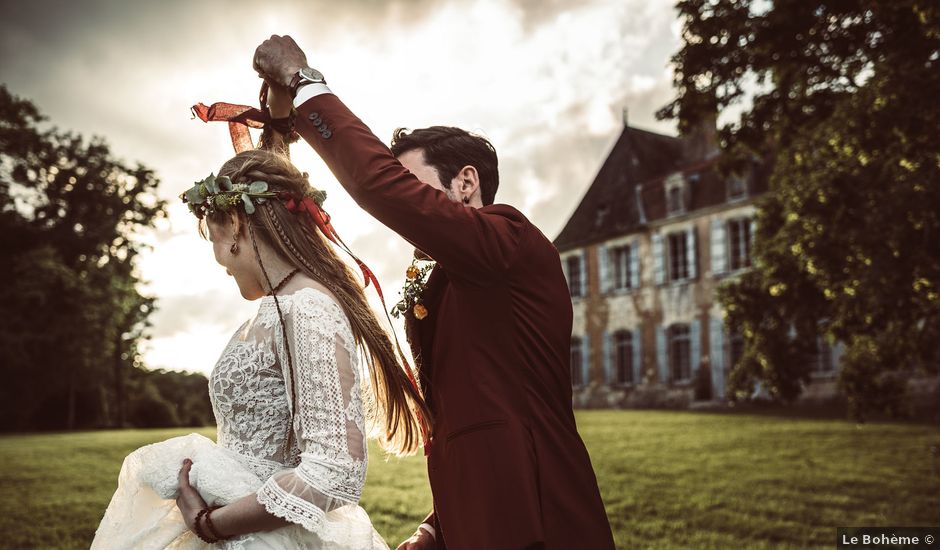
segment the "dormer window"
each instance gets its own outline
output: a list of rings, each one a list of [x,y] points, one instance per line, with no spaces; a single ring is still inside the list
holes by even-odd
[[[666,195],[667,209],[667,215],[670,216],[680,215],[686,212],[687,208],[688,188],[686,182],[683,178],[681,173],[677,173],[668,177],[664,182]]]
[[[595,227],[602,227],[607,216],[609,211],[608,205],[604,204],[597,209],[595,223]]]
[[[747,196],[747,179],[746,175],[739,173],[734,173],[727,179],[727,197],[729,201],[742,199]]]

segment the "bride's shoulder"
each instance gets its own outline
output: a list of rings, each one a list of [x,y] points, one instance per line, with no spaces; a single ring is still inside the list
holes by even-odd
[[[327,308],[332,310],[343,311],[338,298],[331,292],[325,289],[312,286],[306,286],[298,289],[290,295],[295,308],[307,310],[312,309],[320,309]]]

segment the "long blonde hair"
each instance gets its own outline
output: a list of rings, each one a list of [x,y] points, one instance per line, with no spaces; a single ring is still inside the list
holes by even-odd
[[[421,446],[422,428],[430,434],[431,414],[422,396],[413,385],[393,345],[366,299],[363,288],[349,266],[343,262],[307,213],[289,211],[281,200],[268,200],[256,206],[255,212],[249,216],[240,209],[236,211],[246,225],[257,255],[257,239],[262,239],[308,276],[326,287],[338,300],[350,323],[356,344],[363,352],[370,376],[375,407],[367,407],[366,413],[381,445],[386,451],[399,455],[412,454]],[[285,191],[298,198],[311,189],[306,177],[282,154],[263,149],[254,149],[241,152],[223,164],[217,175],[229,177],[233,183],[267,182],[270,191]],[[215,223],[224,221],[225,212],[217,211],[208,217]],[[293,367],[288,350],[288,366],[293,380]],[[202,222],[199,227],[200,234],[205,238],[205,228]],[[261,263],[262,272],[267,279],[267,273]],[[293,409],[294,396],[292,390],[291,400]]]

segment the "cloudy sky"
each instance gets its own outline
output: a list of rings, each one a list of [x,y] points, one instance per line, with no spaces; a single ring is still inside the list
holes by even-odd
[[[33,100],[57,127],[105,137],[118,157],[154,168],[161,179],[160,194],[171,202],[169,219],[141,238],[153,245],[138,264],[148,292],[157,295],[159,307],[145,357],[148,367],[209,372],[231,333],[257,309],[257,303],[242,299],[233,281],[213,259],[210,243],[199,238],[194,219],[176,196],[219,166],[234,153],[224,124],[192,120],[188,108],[196,102],[256,103],[259,82],[250,65],[254,47],[272,34],[290,34],[306,52],[309,63],[324,73],[332,89],[386,143],[394,128],[448,124],[484,134],[495,144],[500,160],[501,186],[496,200],[519,207],[550,239],[556,236],[579,201],[623,126],[623,108],[628,108],[630,125],[672,134],[676,125],[654,119],[654,112],[672,98],[669,58],[679,47],[679,27],[672,0],[448,0],[253,2],[168,0],[153,2],[31,0],[27,2],[4,2],[0,33],[0,79],[13,93]],[[291,158],[330,194],[326,205],[342,238],[375,270],[393,301],[411,255],[403,241],[357,208],[311,149],[302,141],[293,146]]]

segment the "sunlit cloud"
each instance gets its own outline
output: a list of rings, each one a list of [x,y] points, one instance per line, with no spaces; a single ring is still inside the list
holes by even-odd
[[[517,206],[551,239],[557,234],[583,194],[622,126],[625,106],[633,125],[670,133],[673,124],[654,120],[653,112],[671,99],[669,59],[679,45],[673,0],[546,1],[524,0],[354,2],[203,2],[119,3],[100,0],[60,6],[40,1],[10,6],[0,27],[0,63],[3,80],[13,93],[33,99],[57,126],[106,137],[116,155],[154,168],[162,181],[159,193],[172,204],[169,217],[141,238],[154,247],[140,257],[139,270],[147,282],[142,289],[157,296],[162,309],[154,316],[153,337],[144,356],[148,366],[209,372],[230,335],[258,306],[241,298],[232,278],[214,261],[211,244],[199,238],[194,219],[176,197],[182,191],[215,170],[233,153],[225,126],[192,120],[188,107],[199,101],[256,104],[259,81],[250,64],[256,44],[272,34],[291,34],[306,51],[309,63],[324,72],[333,91],[387,144],[394,128],[449,124],[487,135],[499,153],[501,186],[497,200]],[[356,205],[313,151],[301,141],[292,148],[292,160],[330,195],[326,204],[340,233],[380,276],[390,306],[394,303],[412,249]],[[374,292],[369,290],[370,301],[379,308]]]

